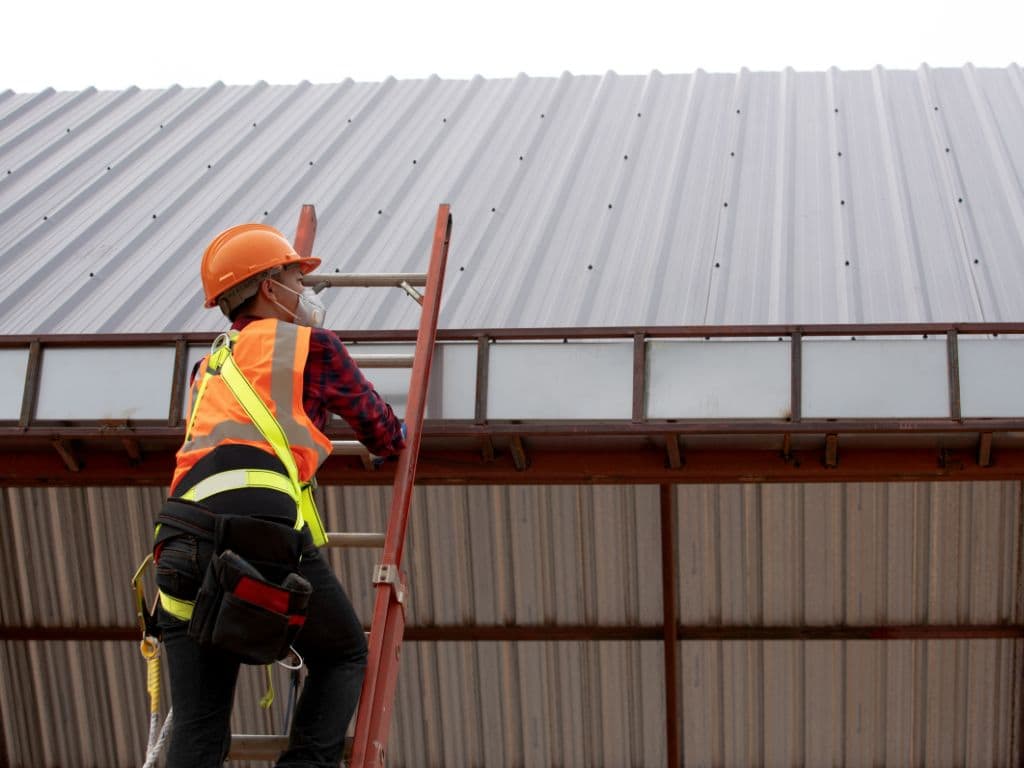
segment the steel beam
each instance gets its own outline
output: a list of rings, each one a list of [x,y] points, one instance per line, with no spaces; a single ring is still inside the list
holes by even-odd
[[[992,453],[990,466],[979,466],[977,445],[953,451],[930,448],[898,449],[844,448],[839,466],[828,468],[823,464],[821,450],[792,450],[787,460],[778,450],[693,450],[686,452],[686,463],[675,469],[666,466],[665,449],[653,447],[576,450],[530,448],[527,465],[518,470],[512,461],[487,461],[480,451],[487,448],[478,442],[473,447],[459,450],[427,447],[421,451],[416,482],[421,485],[780,483],[1024,480],[1024,448],[1002,448]],[[0,462],[0,487],[70,486],[75,487],[132,486],[167,486],[174,468],[174,448],[155,449],[146,445],[139,463],[131,462],[118,438],[109,451],[86,451],[77,443],[78,471],[73,471],[60,459],[49,440],[40,449],[3,452]],[[357,457],[331,457],[318,473],[319,485],[387,485],[393,481],[394,464],[387,462],[375,472],[367,472]],[[525,450],[518,460],[527,460]]]
[[[663,644],[666,710],[666,730],[668,766],[684,765],[684,754],[680,734],[682,720],[681,716],[677,666],[678,640],[677,605],[677,572],[676,565],[674,492],[671,485],[663,484],[659,487],[661,556],[662,560],[663,634]]]
[[[1024,639],[1024,623],[1009,624],[810,626],[678,625],[676,633],[679,642],[706,641],[772,641],[921,640]],[[426,642],[524,642],[645,641],[665,643],[665,628],[661,625],[437,625],[431,626],[406,626],[403,641]],[[1,625],[0,642],[139,642],[138,626],[83,627],[79,626],[21,626]]]

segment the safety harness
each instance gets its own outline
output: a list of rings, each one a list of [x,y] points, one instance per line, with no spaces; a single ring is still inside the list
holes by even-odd
[[[219,376],[285,468],[287,475],[265,469],[235,469],[216,473],[201,480],[179,497],[184,501],[198,503],[216,494],[239,489],[266,489],[279,491],[291,497],[296,504],[295,530],[300,531],[308,525],[313,542],[317,547],[325,544],[327,539],[314,499],[315,479],[307,483],[302,482],[285,432],[264,401],[239,368],[231,353],[233,343],[240,334],[237,330],[217,337],[213,344],[193,403],[184,442],[190,439],[199,409],[208,384],[214,376]],[[183,621],[190,621],[195,607],[195,601],[181,599],[160,591],[159,596],[161,607],[172,616]],[[171,520],[162,515],[158,518],[157,541],[164,521],[179,527],[179,520]]]

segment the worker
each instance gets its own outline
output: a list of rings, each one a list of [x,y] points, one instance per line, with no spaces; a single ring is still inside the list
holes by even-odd
[[[219,307],[231,322],[231,331],[192,372],[189,423],[159,523],[154,553],[160,601],[158,620],[168,664],[174,722],[167,758],[167,768],[202,768],[222,765],[230,748],[229,721],[240,664],[255,661],[249,648],[263,642],[262,630],[232,625],[237,617],[225,614],[199,620],[208,587],[231,566],[254,576],[245,583],[275,589],[284,577],[292,595],[303,596],[304,615],[287,616],[287,643],[309,672],[296,706],[287,747],[276,766],[336,767],[341,761],[344,737],[361,689],[367,654],[364,630],[345,591],[316,547],[327,539],[311,498],[315,472],[332,450],[324,431],[331,412],[343,417],[370,452],[381,457],[395,456],[404,446],[404,426],[362,373],[335,333],[321,328],[325,310],[311,289],[304,287],[300,279],[320,264],[319,258],[299,256],[281,232],[263,224],[242,224],[218,234],[203,254],[201,273],[207,308]],[[203,621],[217,621],[220,638],[200,635]],[[248,382],[259,401],[236,394],[237,381]],[[227,375],[231,366],[244,377],[231,384]],[[271,556],[266,552],[293,552],[294,558]],[[281,429],[267,427],[266,413]],[[249,554],[269,543],[263,554]]]

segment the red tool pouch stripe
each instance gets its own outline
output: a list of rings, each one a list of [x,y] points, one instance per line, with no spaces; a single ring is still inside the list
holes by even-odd
[[[288,614],[289,596],[287,591],[255,580],[249,577],[242,576],[232,593],[243,600],[263,607],[281,614]]]
[[[305,624],[306,616],[304,615],[296,614],[288,615],[288,626],[297,626],[301,627]]]

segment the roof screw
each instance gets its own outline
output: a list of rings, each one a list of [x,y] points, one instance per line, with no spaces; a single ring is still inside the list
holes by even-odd
[[[414,158],[412,161],[413,166],[414,165],[418,164],[417,163],[417,162]]]
[[[90,272],[89,275],[90,278],[92,278],[94,277],[94,273],[92,272]]]
[[[933,109],[935,111],[939,111],[939,107],[938,106],[934,106]]]
[[[609,208],[607,209],[612,209],[613,207],[613,206],[610,202],[607,207]]]
[[[714,266],[716,267],[714,268],[720,268],[720,262],[716,262]]]
[[[850,266],[850,261],[848,260],[845,261],[845,266]]]
[[[464,272],[465,271],[465,267],[464,266],[460,266],[459,270],[460,272]]]
[[[961,197],[959,198],[958,199],[958,203],[961,203],[962,205],[963,199],[962,197]]]
[[[845,206],[845,200],[841,200],[840,203],[843,206]]]
[[[979,262],[979,260],[978,259],[974,259],[973,262],[974,264],[978,264]]]
[[[741,110],[739,109],[737,109],[736,112],[736,114],[741,114]]]
[[[314,161],[309,161],[309,166],[313,166],[314,165]]]
[[[157,214],[153,213],[155,214],[152,214],[152,219],[157,219]]]
[[[591,270],[593,269],[593,265],[592,264],[588,264],[587,270]]]
[[[496,212],[496,208],[494,207],[492,207],[491,210],[492,213]]]
[[[46,221],[48,220],[48,216],[44,215],[43,218],[44,221]]]
[[[726,202],[724,202],[723,205],[723,207],[728,207],[728,203]]]
[[[264,211],[264,216],[268,216],[269,214],[269,212],[268,211]]]
[[[106,171],[110,171],[111,170],[111,166],[107,165],[109,166],[106,166]],[[11,171],[8,171],[8,175],[10,172]]]
[[[351,124],[353,119],[349,118],[347,119],[347,123]]]
[[[523,159],[524,159],[522,155],[521,155],[518,157],[519,161],[523,161]]]
[[[211,169],[212,168],[212,164],[207,164],[207,169]]]
[[[637,115],[638,118],[640,118],[642,117],[642,113],[640,112],[638,112]]]
[[[843,153],[840,151],[836,153],[838,157],[842,157]]]
[[[541,113],[540,116],[541,119],[544,119],[545,115],[544,113]]]
[[[446,123],[447,122],[447,118],[445,116],[442,120],[443,123]]]
[[[624,156],[624,160],[628,160],[629,158],[628,154],[625,154]]]
[[[255,122],[253,122],[252,125],[253,128],[255,128],[257,127],[257,123]]]
[[[945,150],[946,153],[950,153],[950,148],[948,147],[946,147]]]
[[[730,152],[730,157],[734,157],[735,156],[735,152],[733,151]]]
[[[67,128],[66,131],[67,134],[70,134],[71,132],[71,128]]]
[[[378,215],[382,215],[382,209],[378,209],[377,213]]]
[[[834,108],[834,113],[839,113],[839,109],[838,108]]]

